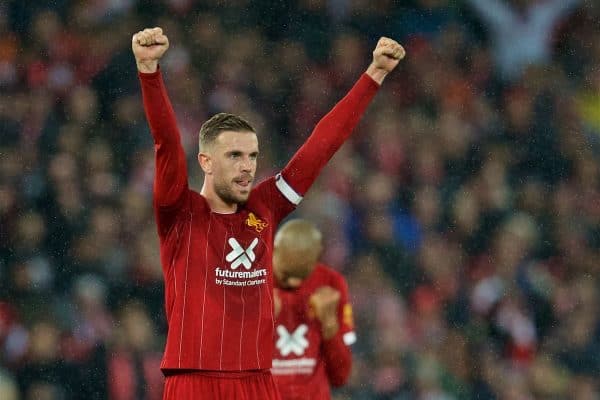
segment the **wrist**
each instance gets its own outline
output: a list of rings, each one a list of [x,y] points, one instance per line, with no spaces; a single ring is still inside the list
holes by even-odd
[[[154,60],[150,61],[136,61],[137,68],[139,72],[144,73],[153,73],[157,71],[158,67],[158,61]]]
[[[370,76],[374,81],[381,85],[388,73],[389,72],[385,70],[377,67],[372,63],[373,64],[370,64],[366,71],[366,74]]]
[[[336,318],[331,318],[333,319],[327,319],[322,321],[321,324],[321,334],[322,332],[323,339],[328,340],[334,337],[337,333],[339,329],[339,324]]]

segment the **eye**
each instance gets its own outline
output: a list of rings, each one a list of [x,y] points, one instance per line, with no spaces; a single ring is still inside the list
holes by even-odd
[[[258,157],[258,153],[253,153],[251,154],[250,155],[250,159],[252,160],[256,160]]]

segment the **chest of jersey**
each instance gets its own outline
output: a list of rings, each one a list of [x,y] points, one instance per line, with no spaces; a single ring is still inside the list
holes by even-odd
[[[275,319],[275,329],[274,368],[281,366],[293,366],[296,373],[312,373],[318,359],[321,342],[320,325],[309,304],[309,293],[302,293],[280,290],[278,294],[281,300],[283,312]]]
[[[234,214],[205,213],[194,209],[187,215],[183,213],[167,241],[165,254],[173,266],[168,270],[165,292],[169,325],[169,336],[163,368],[189,368],[219,370],[240,370],[270,368],[271,351],[259,351],[271,343],[273,322],[271,249],[272,235],[271,221],[254,210],[243,210]]]
[[[259,218],[253,212],[245,212],[229,218],[229,216],[210,216],[206,235],[208,240],[200,240],[199,245],[206,244],[208,248],[205,255],[208,271],[212,274],[213,282],[216,286],[239,287],[245,287],[263,285],[267,283],[267,278],[270,274],[270,248],[267,244],[271,237],[267,222]]]
[[[230,289],[266,285],[271,274],[271,248],[272,232],[269,222],[250,211],[245,211],[230,215],[208,214],[199,225],[191,227],[199,232],[192,240],[189,246],[197,251],[192,252],[196,260],[190,260],[196,265],[205,265],[206,282],[209,287]]]

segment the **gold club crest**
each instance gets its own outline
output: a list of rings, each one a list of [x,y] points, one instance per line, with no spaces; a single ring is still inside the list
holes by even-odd
[[[250,212],[246,221],[246,223],[249,227],[253,227],[258,233],[262,232],[264,228],[268,226],[268,223],[258,218],[251,212]]]

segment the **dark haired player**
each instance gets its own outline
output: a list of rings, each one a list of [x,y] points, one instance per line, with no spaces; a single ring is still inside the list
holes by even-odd
[[[173,110],[157,64],[170,45],[161,28],[151,28],[133,34],[132,45],[141,84],[145,111],[155,143],[156,169],[154,188],[154,205],[160,243],[160,252],[165,282],[165,296],[168,333],[164,356],[161,367],[166,376],[164,399],[279,399],[270,371],[272,361],[274,313],[272,269],[271,265],[273,236],[278,223],[295,208],[327,162],[350,134],[385,78],[406,54],[396,41],[383,37],[378,41],[371,64],[350,91],[317,125],[312,134],[279,174],[253,187],[259,151],[257,136],[250,124],[238,116],[220,113],[208,120],[200,130],[198,162],[205,175],[201,193],[189,189],[186,160]]]

